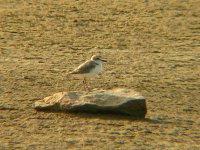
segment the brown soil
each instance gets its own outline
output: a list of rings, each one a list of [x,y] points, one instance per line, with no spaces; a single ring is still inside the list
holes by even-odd
[[[168,0],[164,1],[150,0],[121,0],[117,1],[111,0],[92,1],[80,0],[57,1],[43,0],[1,0],[0,5],[0,127],[0,149],[191,149],[200,149],[200,47],[200,2],[196,0]],[[36,112],[32,107],[35,101],[60,91],[77,90],[84,90],[82,86],[76,86],[80,81],[66,78],[66,74],[95,53],[99,53],[109,61],[104,66],[104,73],[97,79],[91,79],[90,84],[92,88],[110,89],[120,87],[130,88],[140,92],[144,95],[147,101],[148,112],[145,120],[135,120],[129,117],[109,115],[76,114]]]

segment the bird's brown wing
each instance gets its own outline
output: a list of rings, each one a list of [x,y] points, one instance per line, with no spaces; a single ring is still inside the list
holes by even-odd
[[[69,73],[72,74],[83,74],[88,73],[93,69],[94,69],[96,65],[99,65],[97,63],[91,60],[89,60],[79,66],[78,68],[71,72]]]

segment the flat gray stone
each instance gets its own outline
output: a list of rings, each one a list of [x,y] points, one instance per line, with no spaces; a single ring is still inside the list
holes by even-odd
[[[139,93],[129,89],[115,89],[113,90],[96,90],[89,92],[76,91],[68,92],[61,92],[45,98],[43,100],[39,100],[35,102],[34,108],[37,110],[44,111],[54,111],[75,112],[79,112],[100,113],[111,113],[129,115],[131,116],[144,118],[147,112],[146,103],[144,97],[139,94]]]

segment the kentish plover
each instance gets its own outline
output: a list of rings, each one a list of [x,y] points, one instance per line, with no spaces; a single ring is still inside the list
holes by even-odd
[[[107,61],[103,59],[98,55],[93,55],[90,60],[88,60],[79,66],[71,72],[68,74],[77,75],[83,77],[83,82],[85,90],[87,86],[87,90],[88,88],[88,87],[86,83],[86,78],[88,77],[92,78],[91,77],[98,75],[101,72],[103,68],[102,67],[102,63]]]

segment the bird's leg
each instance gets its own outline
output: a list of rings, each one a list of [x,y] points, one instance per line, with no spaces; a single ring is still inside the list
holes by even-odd
[[[84,77],[83,82],[84,88],[86,91],[86,79]]]
[[[85,79],[84,77],[83,82],[85,90],[89,90],[89,88],[86,81],[86,77]]]
[[[85,80],[85,84],[87,88],[88,92],[90,90],[88,85],[86,81],[86,78]]]

